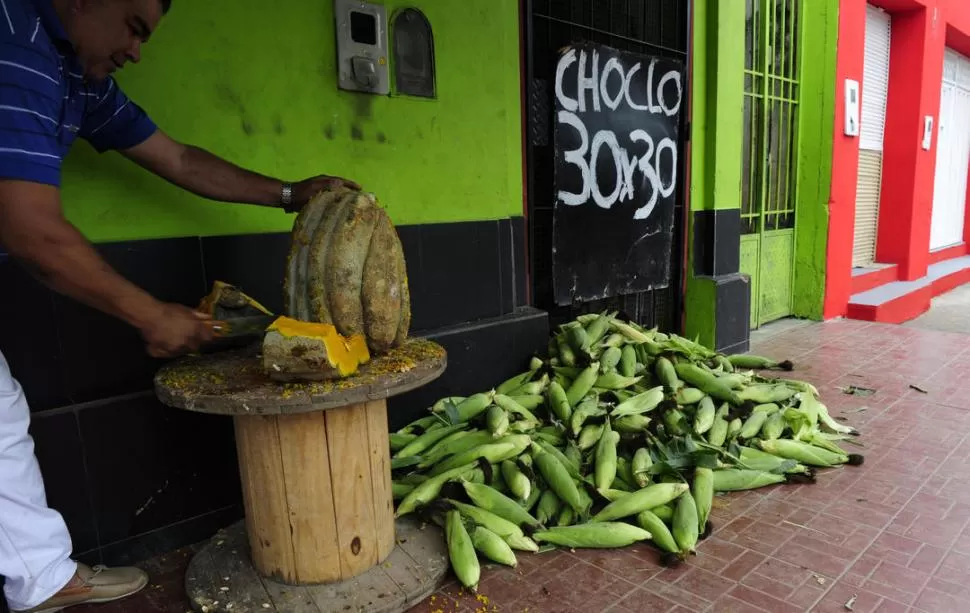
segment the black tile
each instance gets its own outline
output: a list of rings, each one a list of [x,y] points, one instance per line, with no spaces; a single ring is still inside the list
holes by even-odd
[[[526,223],[523,217],[511,217],[512,233],[513,265],[514,276],[515,302],[515,307],[530,305],[527,285],[528,279],[526,239]]]
[[[138,395],[80,409],[79,416],[89,475],[102,546],[148,533],[162,527],[218,509],[240,503],[241,497],[232,422],[228,417],[201,414],[162,406],[152,395]]]
[[[208,540],[219,530],[241,520],[244,516],[242,505],[233,505],[184,520],[135,537],[107,545],[99,551],[99,557],[107,566],[123,566],[136,564],[157,556]]]
[[[54,312],[54,296],[49,289],[30,275],[19,263],[5,255],[0,255],[0,312],[0,351],[5,357],[11,371],[23,388],[32,411],[39,411],[68,404],[64,365],[61,358]]]
[[[421,247],[420,268],[415,270],[410,266],[413,319],[412,330],[421,331],[495,316],[501,313],[499,254],[498,221],[434,224],[424,225],[421,229]]]
[[[275,313],[282,314],[284,301],[283,290],[286,263],[290,247],[291,232],[211,237],[202,237],[202,249],[206,283],[207,288],[211,288],[215,281],[222,281],[236,286]]]
[[[737,352],[738,347],[746,347],[750,337],[750,283],[746,275],[737,274],[715,277],[716,291],[715,323],[716,351],[731,349]]]
[[[416,390],[389,400],[389,425],[392,430],[400,428],[418,417],[437,400],[443,397],[455,395],[467,396],[477,392],[489,390],[506,379],[525,370],[531,356],[545,352],[549,331],[548,315],[544,312],[529,308],[523,308],[510,315],[430,332],[426,336],[442,345],[448,353],[448,365],[443,375],[433,382]]]
[[[738,273],[740,265],[740,241],[741,221],[739,208],[726,210],[712,210],[698,211],[694,213],[693,247],[694,267],[695,276],[718,276]]]
[[[511,219],[505,218],[498,221],[499,249],[499,255],[498,262],[500,278],[500,310],[499,315],[511,313],[515,306],[515,276]]]
[[[76,415],[73,411],[60,411],[49,414],[33,415],[29,431],[35,442],[35,453],[43,476],[48,506],[60,513],[68,527],[75,552],[82,552],[98,547],[97,529],[85,471],[83,450]]]
[[[73,402],[80,403],[152,388],[152,378],[160,363],[147,355],[143,341],[138,331],[125,323],[64,296],[55,295],[55,308],[66,373],[68,392]],[[197,238],[167,239],[113,243],[98,245],[98,250],[108,263],[122,275],[160,300],[195,307],[206,293],[202,271],[200,246]]]

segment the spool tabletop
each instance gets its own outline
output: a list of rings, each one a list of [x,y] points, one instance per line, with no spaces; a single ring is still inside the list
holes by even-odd
[[[384,356],[375,357],[351,377],[326,382],[282,383],[274,381],[263,371],[259,346],[184,358],[161,368],[155,379],[156,394],[162,403],[181,409],[233,417],[246,517],[245,526],[248,547],[235,549],[230,554],[214,555],[211,544],[193,560],[193,603],[207,602],[206,611],[222,610],[213,606],[224,586],[198,578],[222,577],[229,566],[250,566],[258,580],[251,587],[256,595],[265,593],[268,600],[275,584],[301,587],[355,585],[354,592],[369,581],[389,581],[381,566],[396,551],[386,399],[417,388],[439,377],[446,367],[446,353],[440,345],[424,339],[412,339]],[[275,604],[276,611],[304,611]],[[214,559],[221,570],[206,569]],[[237,603],[236,613],[247,611]],[[410,600],[402,594],[400,605]]]
[[[282,384],[271,379],[263,370],[257,345],[241,349],[180,359],[160,369],[155,379],[156,392],[161,402],[173,407],[207,413],[231,415],[262,415],[307,413],[384,399],[413,390],[439,377],[447,366],[446,353],[440,345],[426,339],[411,339],[400,347],[363,365],[356,374],[345,379],[323,382]]]

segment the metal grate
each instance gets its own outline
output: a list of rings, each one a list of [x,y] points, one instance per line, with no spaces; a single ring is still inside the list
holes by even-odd
[[[793,228],[795,219],[796,185],[795,169],[797,140],[799,83],[797,48],[800,0],[747,0],[746,28],[744,118],[742,202],[742,232],[752,234],[774,230]]]
[[[526,0],[527,65],[530,103],[529,133],[532,137],[527,150],[530,242],[534,305],[549,312],[551,324],[555,326],[583,313],[615,309],[645,325],[676,331],[680,328],[683,235],[685,155],[679,156],[678,184],[675,193],[676,201],[671,284],[667,288],[563,307],[554,304],[552,283],[553,179],[554,155],[549,127],[552,123],[551,104],[536,104],[537,95],[551,96],[558,49],[571,43],[590,41],[626,51],[672,58],[688,63],[690,1],[681,0]],[[686,113],[682,113],[680,151],[686,151]]]

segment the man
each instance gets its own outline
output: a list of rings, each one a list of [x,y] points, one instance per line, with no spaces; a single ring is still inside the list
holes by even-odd
[[[319,176],[292,185],[239,168],[200,149],[175,142],[154,125],[144,112],[121,92],[110,75],[128,62],[139,62],[141,49],[169,8],[171,0],[0,0],[0,243],[55,290],[123,320],[139,330],[152,357],[168,357],[194,350],[213,335],[204,316],[182,305],[162,303],[114,272],[63,215],[59,193],[61,163],[77,136],[86,139],[99,151],[115,150],[145,168],[188,191],[213,200],[282,207],[289,211],[299,210],[314,193],[338,185],[358,186],[339,177]],[[127,596],[146,586],[147,576],[136,568],[93,568],[71,561],[72,543],[61,515],[47,506],[42,479],[28,434],[29,410],[23,394],[0,353],[0,575],[6,578],[5,595],[11,610],[49,613],[80,603],[106,602]]]

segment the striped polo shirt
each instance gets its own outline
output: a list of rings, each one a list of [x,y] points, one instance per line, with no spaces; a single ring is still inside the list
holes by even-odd
[[[156,126],[140,107],[126,97],[111,77],[97,83],[86,81],[65,31],[53,7],[52,0],[0,0],[0,178],[23,180],[59,186],[62,162],[78,135],[100,152],[129,148],[142,142],[154,133]]]

